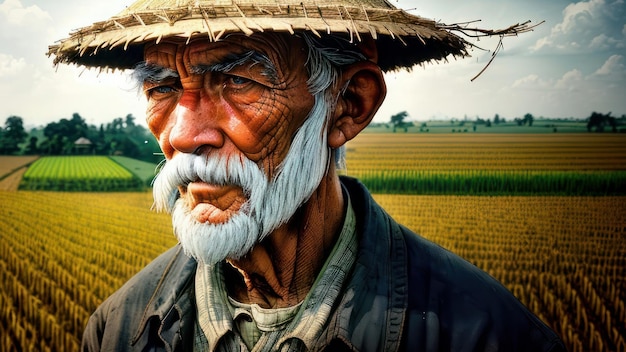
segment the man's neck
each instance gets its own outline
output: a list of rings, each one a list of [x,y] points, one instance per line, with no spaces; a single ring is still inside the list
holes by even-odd
[[[239,260],[228,260],[239,275],[226,275],[227,285],[230,296],[243,303],[256,304],[265,308],[278,308],[292,306],[304,300],[336,242],[343,220],[345,206],[340,181],[331,169],[311,197],[292,218],[289,222],[283,225],[269,235],[248,254]]]

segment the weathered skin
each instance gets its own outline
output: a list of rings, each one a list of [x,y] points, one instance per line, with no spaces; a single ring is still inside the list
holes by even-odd
[[[249,37],[233,36],[214,44],[203,40],[189,43],[164,42],[146,47],[145,62],[173,69],[181,78],[154,84],[146,82],[144,88],[148,99],[147,122],[168,160],[180,153],[204,154],[212,150],[224,155],[242,155],[257,163],[271,177],[288,152],[292,138],[307,116],[315,100],[305,85],[308,77],[304,64],[308,56],[301,40],[295,36],[264,34]],[[278,228],[242,259],[229,261],[240,275],[228,276],[229,294],[241,302],[258,304],[269,309],[293,305],[304,299],[334,244],[343,219],[344,201],[336,170],[331,166],[317,189],[309,200],[288,223]],[[345,68],[335,93],[349,81],[348,89],[338,99],[328,130],[329,147],[337,148],[355,136],[368,124],[384,98],[385,87],[381,71],[373,62],[361,62]],[[181,195],[198,221],[216,223],[225,222],[247,200],[239,187],[210,185],[202,182],[193,182],[180,190]],[[265,54],[275,66],[277,75],[273,78],[262,74],[262,65],[245,65],[236,67],[226,73],[216,72],[194,73],[194,66],[220,63],[231,53],[243,53],[251,50]]]

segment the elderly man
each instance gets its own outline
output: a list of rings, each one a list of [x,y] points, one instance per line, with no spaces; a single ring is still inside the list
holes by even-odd
[[[105,301],[91,317],[83,338],[83,350],[249,351],[401,351],[560,351],[564,348],[558,337],[524,307],[504,287],[479,269],[397,224],[373,200],[360,182],[336,175],[342,147],[368,125],[386,95],[383,72],[453,55],[465,56],[466,42],[433,22],[398,11],[383,1],[233,3],[220,1],[139,1],[112,19],[80,30],[50,49],[58,62],[113,69],[133,68],[148,101],[147,121],[167,160],[154,183],[155,208],[170,211],[179,245],[160,256]]]

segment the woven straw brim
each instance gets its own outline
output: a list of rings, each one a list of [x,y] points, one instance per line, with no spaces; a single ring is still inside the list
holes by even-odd
[[[407,68],[426,62],[442,60],[449,56],[467,56],[468,42],[443,28],[433,21],[409,14],[384,2],[376,2],[377,7],[365,6],[362,1],[357,2],[360,6],[349,6],[340,4],[300,3],[296,5],[274,4],[204,4],[157,10],[130,7],[115,17],[75,31],[69,37],[49,47],[48,55],[54,55],[54,64],[67,63],[104,69],[123,69],[132,68],[143,59],[143,46],[147,43],[173,37],[189,40],[204,37],[211,41],[216,41],[231,33],[243,33],[247,35],[266,31],[287,33],[310,32],[318,37],[330,34],[348,37],[353,42],[361,41],[364,36],[370,36],[375,39],[379,54],[379,66],[385,71]],[[380,7],[381,3],[387,7]]]

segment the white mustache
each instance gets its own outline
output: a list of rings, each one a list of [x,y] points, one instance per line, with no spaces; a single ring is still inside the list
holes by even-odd
[[[265,192],[267,181],[265,174],[256,163],[243,156],[235,155],[225,157],[214,154],[203,155],[189,154],[180,154],[165,163],[153,183],[154,205],[155,210],[171,212],[179,195],[178,187],[185,186],[191,182],[200,181],[216,185],[234,185],[242,188],[245,195],[249,198],[253,192]]]

